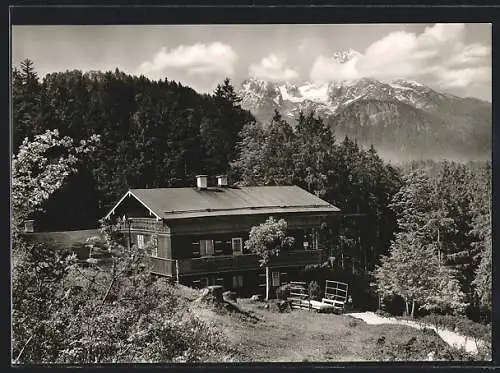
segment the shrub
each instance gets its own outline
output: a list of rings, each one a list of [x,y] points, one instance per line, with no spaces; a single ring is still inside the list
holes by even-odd
[[[375,311],[375,314],[382,317],[386,317],[388,318],[393,316],[388,312],[384,310],[380,309],[379,309]]]
[[[359,325],[359,321],[358,320],[354,318],[350,318],[348,321],[347,325],[350,327],[355,327]]]
[[[464,317],[448,315],[429,314],[419,319],[421,322],[432,325],[438,329],[447,329],[471,338],[475,343],[478,350],[478,359],[488,359],[491,354],[491,325],[486,325],[475,322]]]
[[[389,361],[423,361],[428,360],[431,354],[434,360],[457,360],[461,361],[474,360],[474,356],[466,352],[462,349],[457,349],[449,346],[434,332],[428,329],[424,329],[415,335],[406,338],[402,340],[401,339],[383,335],[376,341],[371,357],[376,360]]]
[[[318,300],[321,299],[321,291],[319,286],[317,282],[315,281],[311,281],[308,286],[308,290],[310,298],[314,300]]]
[[[288,284],[284,284],[286,285],[282,285],[276,289],[276,296],[278,300],[285,300],[289,297],[290,293],[290,285]]]
[[[45,251],[38,247],[19,247],[18,253],[24,251],[24,255],[18,255],[13,273],[13,359],[15,363],[64,363],[69,364],[98,363],[163,362],[186,362],[223,360],[229,356],[229,350],[223,337],[220,333],[194,316],[174,293],[174,288],[163,280],[157,280],[150,275],[149,269],[142,265],[142,254],[137,250],[126,251],[121,258],[113,257],[113,267],[108,271],[92,266],[83,271],[76,263],[69,263],[56,256],[54,251]]]

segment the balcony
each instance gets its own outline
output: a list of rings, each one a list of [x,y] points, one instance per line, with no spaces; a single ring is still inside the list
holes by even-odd
[[[163,221],[158,221],[154,218],[129,218],[130,226],[130,230],[146,231],[155,232],[163,232],[167,230],[163,225]],[[118,229],[122,231],[128,231],[129,227],[127,222],[118,222]]]
[[[152,267],[151,271],[156,274],[171,276],[176,276],[178,271],[179,275],[194,275],[208,273],[216,273],[229,271],[246,270],[257,270],[260,266],[256,255],[252,254],[243,254],[245,255],[225,256],[215,256],[199,258],[175,260],[171,259],[155,258],[151,257]],[[288,266],[298,266],[310,264],[319,264],[321,261],[321,250],[300,250],[302,251],[281,252],[279,256],[271,258],[271,267]]]

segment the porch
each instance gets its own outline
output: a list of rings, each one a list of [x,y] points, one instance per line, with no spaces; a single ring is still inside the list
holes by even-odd
[[[259,268],[259,262],[256,254],[244,254],[240,255],[226,255],[187,259],[168,259],[156,257],[150,257],[151,263],[151,272],[155,274],[166,276],[195,275],[207,273],[214,273],[235,271],[256,270]],[[316,250],[282,251],[279,256],[273,257],[270,265],[278,267],[295,266],[299,266],[311,264],[320,264],[322,260],[322,250]]]

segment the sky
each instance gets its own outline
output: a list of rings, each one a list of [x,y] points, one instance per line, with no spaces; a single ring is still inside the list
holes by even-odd
[[[388,81],[399,79],[413,79],[438,90],[464,97],[474,97],[491,102],[491,24],[447,24],[366,24],[290,25],[286,24],[238,25],[140,25],[80,26],[12,26],[12,64],[16,67],[23,58],[31,58],[40,77],[52,72],[77,69],[84,71],[98,70],[105,71],[118,69],[131,74],[144,75],[152,79],[165,79],[178,81],[200,92],[210,92],[228,76],[236,87],[249,77],[277,81],[322,83],[333,80],[348,80],[367,77]],[[354,50],[354,58],[341,65],[331,57],[336,51]]]

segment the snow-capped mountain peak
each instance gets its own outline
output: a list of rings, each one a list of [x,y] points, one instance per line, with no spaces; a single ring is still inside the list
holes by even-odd
[[[391,81],[381,81],[374,78],[365,77],[353,80],[337,80],[323,83],[307,82],[300,83],[278,82],[250,79],[243,82],[239,91],[243,108],[251,111],[258,120],[268,124],[276,109],[293,124],[301,111],[305,113],[312,112],[330,125],[337,137],[349,136],[357,139],[360,144],[368,145],[372,144],[390,156],[405,157],[409,155],[419,157],[427,157],[431,154],[441,157],[461,153],[455,149],[466,152],[473,152],[482,157],[491,137],[491,104],[478,100],[473,101],[448,94],[438,92],[425,85],[411,79],[398,79]],[[339,60],[347,61],[352,52],[338,55]]]
[[[257,79],[248,79],[243,82],[239,92],[242,99],[242,107],[251,111],[258,117],[263,118],[262,113],[267,114],[277,108],[289,117],[291,112],[296,114],[300,111],[308,111],[312,110],[327,116],[334,115],[340,110],[361,100],[371,100],[389,102],[397,102],[428,111],[436,111],[445,102],[461,99],[454,96],[438,92],[414,80],[408,79],[397,79],[390,82],[385,82],[369,77],[365,77],[355,80],[340,80],[322,83],[306,82],[299,84],[284,82],[273,82]],[[338,54],[342,58],[354,55],[356,51],[351,50]]]
[[[336,62],[341,63],[345,63],[349,61],[355,57],[357,57],[361,55],[361,53],[353,49],[347,49],[349,50],[338,51],[333,54],[332,57]]]

